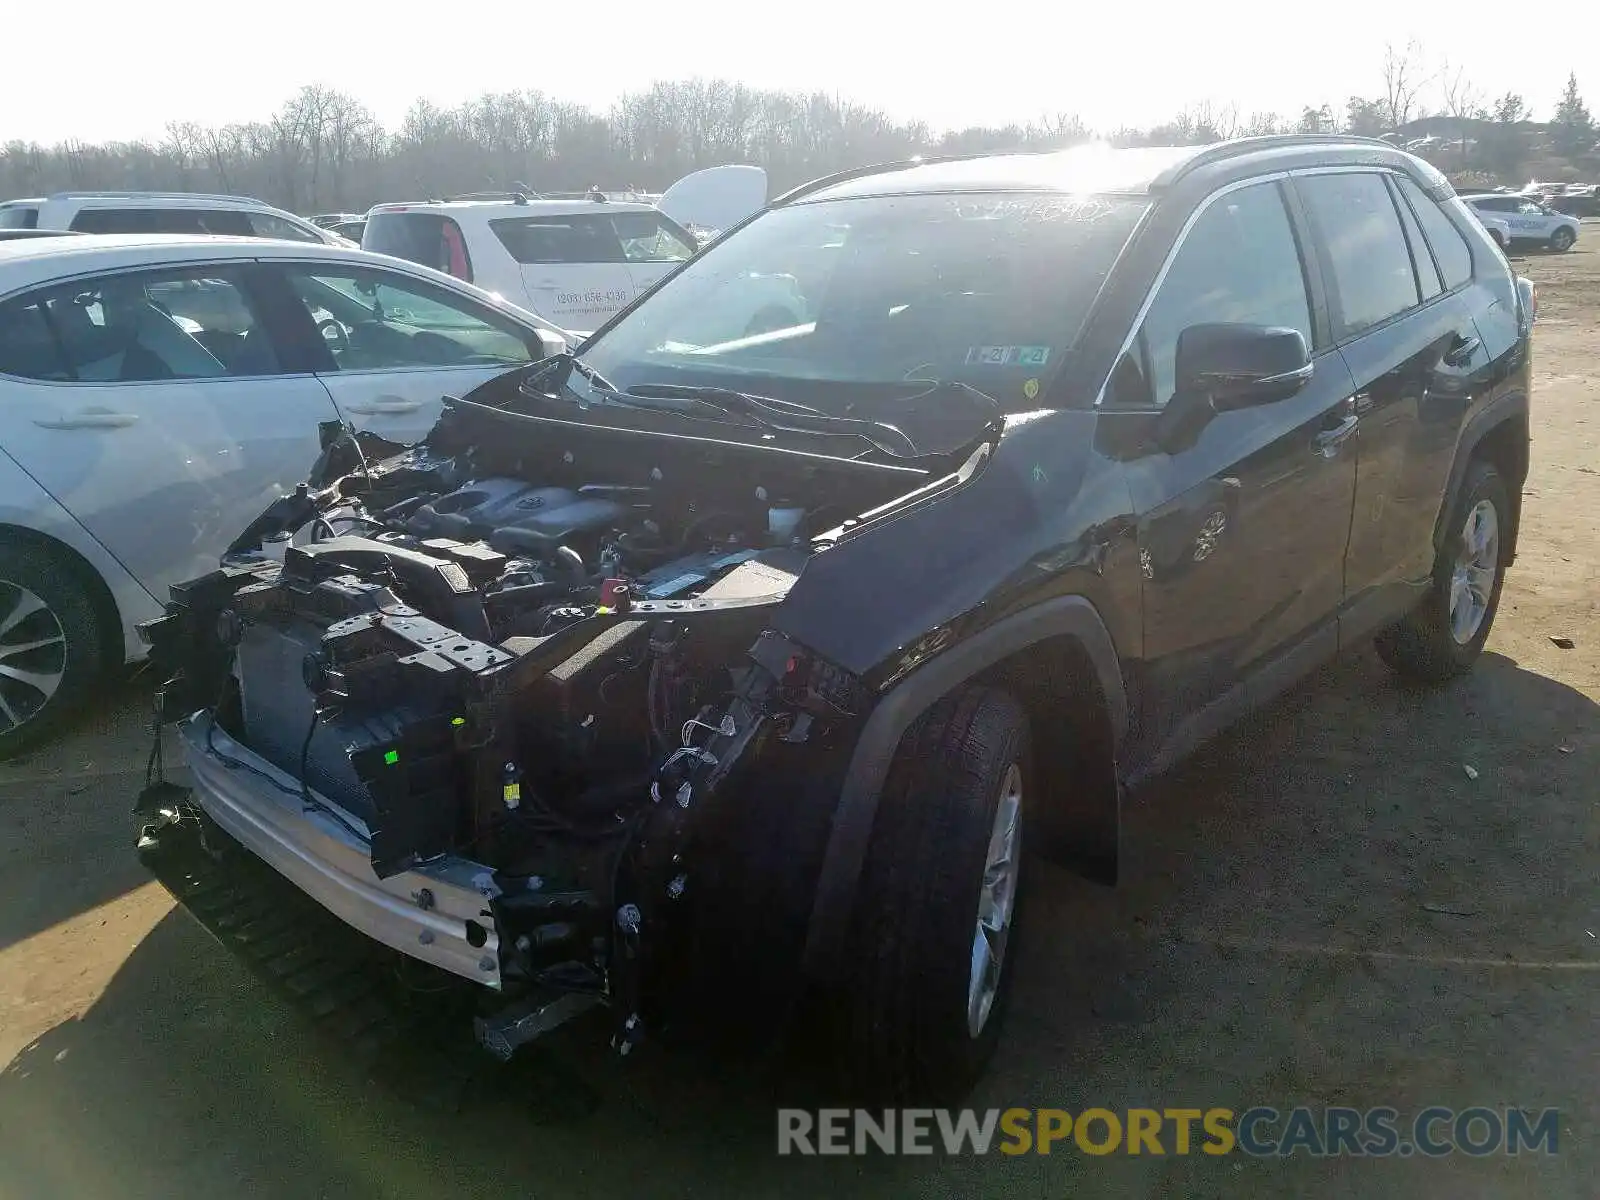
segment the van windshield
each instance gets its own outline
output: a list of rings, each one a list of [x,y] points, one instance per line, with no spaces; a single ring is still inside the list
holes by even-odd
[[[910,195],[804,202],[771,211],[703,252],[581,352],[582,360],[618,388],[664,383],[727,387],[798,400],[839,413],[867,392],[918,380],[962,383],[983,391],[1009,412],[1037,408],[1077,338],[1096,294],[1148,203],[1142,198],[999,192]]]

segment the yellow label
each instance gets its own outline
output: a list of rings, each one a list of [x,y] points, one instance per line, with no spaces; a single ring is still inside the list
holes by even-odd
[[[1037,398],[1040,390],[1040,385],[1038,379],[1034,378],[1030,378],[1023,383],[1023,392],[1026,398],[1031,401]]]
[[[520,801],[520,783],[512,783],[504,785],[503,792],[505,801],[510,802]]]

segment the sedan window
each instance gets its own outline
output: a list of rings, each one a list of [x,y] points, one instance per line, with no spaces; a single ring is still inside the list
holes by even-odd
[[[481,365],[515,366],[533,360],[528,341],[535,336],[507,317],[419,281],[375,269],[307,268],[291,270],[290,283],[321,335],[336,369],[343,371]]]
[[[84,382],[139,382],[275,374],[279,363],[247,294],[231,273],[212,267],[189,272],[173,271],[119,275],[60,285],[12,302],[0,311],[0,327],[9,327],[15,318],[14,337],[0,342],[0,370],[28,378]]]

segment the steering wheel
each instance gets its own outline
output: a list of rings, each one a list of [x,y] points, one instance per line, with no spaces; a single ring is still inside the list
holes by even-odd
[[[317,322],[317,330],[331,352],[338,354],[347,351],[350,347],[350,337],[348,328],[332,317]]]

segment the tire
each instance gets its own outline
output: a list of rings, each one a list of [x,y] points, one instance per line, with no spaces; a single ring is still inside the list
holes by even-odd
[[[1441,683],[1467,672],[1480,654],[1494,622],[1512,544],[1513,517],[1505,482],[1492,465],[1476,460],[1470,463],[1458,495],[1447,518],[1445,544],[1438,554],[1429,591],[1416,608],[1396,625],[1377,636],[1376,647],[1381,658],[1402,677],[1429,684]],[[1486,505],[1493,518],[1494,546],[1472,555],[1468,537],[1482,537],[1482,513]],[[1467,595],[1457,593],[1457,574],[1463,560],[1473,563],[1466,574],[1479,582]],[[1473,603],[1476,620],[1451,605],[1453,595],[1459,604]]]
[[[1569,228],[1561,227],[1554,232],[1549,239],[1548,245],[1551,250],[1558,253],[1569,251],[1576,241],[1574,234]]]
[[[847,1071],[854,1089],[894,1099],[956,1097],[970,1089],[994,1054],[1013,975],[1016,905],[1022,814],[1031,780],[1027,718],[1018,702],[998,688],[974,687],[938,703],[906,733],[886,780],[862,879],[845,1016]],[[999,947],[987,1002],[972,1005],[969,989],[979,932],[980,899],[990,898],[999,936],[983,940]],[[985,881],[991,878],[991,840],[999,847],[1002,825],[1010,829],[1004,894],[985,896]],[[996,825],[1003,806],[1010,820]]]
[[[81,572],[61,556],[35,545],[13,543],[0,546],[0,759],[10,758],[42,741],[78,712],[104,669],[108,642]]]

